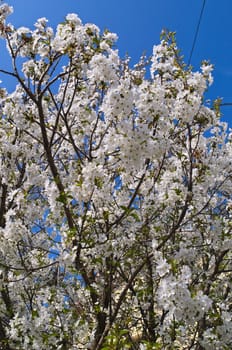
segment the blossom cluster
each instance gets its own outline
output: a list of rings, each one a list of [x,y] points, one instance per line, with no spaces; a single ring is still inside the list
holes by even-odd
[[[14,92],[0,88],[0,287],[0,348],[5,349],[52,349],[171,349],[231,349],[232,312],[231,307],[232,246],[231,201],[232,175],[231,158],[232,154],[231,133],[226,123],[221,121],[218,106],[211,107],[204,99],[204,94],[212,82],[212,65],[203,61],[200,71],[194,71],[184,63],[179,54],[174,36],[169,32],[154,49],[150,61],[143,58],[133,68],[128,59],[121,60],[115,45],[117,36],[92,24],[84,24],[76,14],[69,14],[55,30],[49,26],[46,18],[38,19],[33,30],[25,27],[16,28],[6,21],[13,9],[4,3],[0,8],[0,32],[12,60],[12,70],[8,72],[0,67],[1,80],[6,73],[16,80]]]

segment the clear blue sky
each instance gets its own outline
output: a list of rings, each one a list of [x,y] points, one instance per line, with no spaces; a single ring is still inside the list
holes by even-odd
[[[102,29],[107,28],[119,35],[118,47],[122,58],[127,52],[135,63],[144,51],[150,55],[153,45],[158,43],[161,30],[165,28],[177,32],[177,42],[187,62],[189,57],[202,5],[204,0],[79,0],[9,0],[8,3],[14,7],[14,13],[9,20],[17,26],[32,26],[38,17],[47,17],[53,27],[65,18],[65,14],[74,12],[78,14],[83,22],[92,22],[96,24]],[[215,65],[214,78],[214,83],[209,92],[208,97],[212,99],[219,97],[224,97],[224,102],[232,102],[232,22],[231,18],[232,12],[232,0],[206,0],[206,3],[196,44],[191,63],[197,70],[201,61],[205,59],[209,60]],[[224,118],[232,124],[232,107],[223,107]],[[2,66],[1,54],[0,56],[0,65]]]

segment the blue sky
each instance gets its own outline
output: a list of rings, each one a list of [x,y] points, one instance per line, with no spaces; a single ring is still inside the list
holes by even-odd
[[[14,7],[14,13],[9,20],[16,26],[32,26],[38,17],[47,17],[53,27],[62,21],[67,13],[77,12],[83,22],[91,22],[97,24],[102,30],[106,28],[119,34],[118,47],[121,57],[128,53],[134,64],[143,52],[151,54],[153,45],[158,43],[161,30],[165,28],[177,32],[177,41],[187,63],[189,57],[195,32],[203,2],[203,0],[100,0],[41,0],[37,1],[29,0],[9,0],[8,3]],[[223,96],[225,102],[232,102],[232,22],[231,18],[232,6],[232,0],[206,0],[206,3],[196,44],[191,62],[197,71],[202,60],[206,59],[215,65],[214,76],[214,83],[206,97],[213,99]],[[232,107],[223,107],[224,119],[232,123]],[[5,56],[0,56],[0,67],[4,65]]]

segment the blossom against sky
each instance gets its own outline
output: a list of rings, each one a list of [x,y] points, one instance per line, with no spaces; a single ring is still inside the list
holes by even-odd
[[[14,13],[9,19],[17,26],[32,26],[38,17],[47,17],[51,25],[55,26],[62,21],[67,13],[76,12],[84,22],[92,22],[99,26],[102,30],[107,28],[119,35],[118,46],[121,58],[127,53],[135,64],[142,53],[151,54],[153,45],[158,43],[160,34],[163,28],[177,32],[177,42],[185,57],[186,62],[188,61],[201,9],[203,4],[203,0],[132,0],[61,0],[42,0],[38,1],[24,0],[9,0],[8,3],[14,7]],[[209,60],[215,66],[214,75],[214,84],[210,89],[208,97],[212,99],[223,97],[225,102],[232,102],[231,82],[232,78],[232,46],[231,31],[232,27],[231,16],[232,4],[231,0],[206,0],[205,7],[199,32],[191,63],[198,70],[201,60]],[[232,107],[223,107],[223,113],[228,121],[232,120]]]

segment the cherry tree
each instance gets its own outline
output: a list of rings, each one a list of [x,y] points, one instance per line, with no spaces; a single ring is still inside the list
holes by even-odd
[[[143,58],[132,68],[128,58],[121,60],[115,47],[116,35],[107,31],[101,32],[94,24],[83,24],[77,15],[70,13],[54,31],[48,24],[46,18],[39,18],[33,30],[25,27],[16,28],[6,19],[13,9],[6,4],[0,6],[0,36],[6,43],[12,66],[9,71],[0,66],[1,80],[8,76],[15,81],[15,89],[9,92],[4,88],[0,88],[0,238],[0,347],[5,350],[26,349],[68,349],[142,349],[231,349],[232,318],[232,255],[232,199],[231,133],[227,125],[220,119],[219,102],[212,107],[203,97],[212,81],[212,66],[205,61],[196,73],[182,61],[172,32],[164,35],[159,45],[154,47],[151,59]]]

